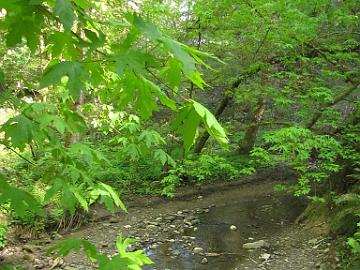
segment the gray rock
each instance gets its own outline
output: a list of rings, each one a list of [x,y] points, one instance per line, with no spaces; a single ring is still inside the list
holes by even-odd
[[[199,247],[195,247],[193,250],[193,251],[195,254],[199,254],[199,253],[203,252],[203,248]]]
[[[110,244],[106,242],[102,242],[100,243],[101,247],[105,248],[103,247],[108,247],[109,245]]]
[[[65,265],[64,270],[79,270],[77,268],[70,266],[66,266]]]
[[[217,257],[221,255],[222,254],[216,253],[205,253],[205,256],[210,257]]]
[[[71,266],[65,266],[64,270],[77,270],[79,269]]]
[[[207,258],[206,257],[201,260],[201,264],[207,264],[208,262]]]
[[[272,256],[270,254],[266,253],[262,254],[259,256],[259,259],[261,259],[265,261],[266,261]]]
[[[270,244],[263,240],[260,240],[255,242],[249,243],[247,243],[243,244],[243,248],[246,249],[252,249],[269,248],[270,246]]]
[[[151,231],[155,230],[157,226],[152,224],[150,224],[146,226],[146,229]]]
[[[195,225],[200,223],[200,219],[193,219],[195,220],[192,220],[191,224],[192,222],[192,225]]]
[[[166,215],[165,220],[170,221],[172,221],[176,219],[176,216],[170,215],[168,216],[167,217]]]
[[[118,223],[119,222],[119,218],[115,216],[113,218],[112,216],[109,220],[110,223]]]
[[[27,252],[32,253],[34,253],[37,248],[37,246],[29,244],[24,244],[26,245],[23,245],[22,249]]]
[[[235,231],[237,230],[237,227],[235,225],[231,225],[230,228],[230,230]]]

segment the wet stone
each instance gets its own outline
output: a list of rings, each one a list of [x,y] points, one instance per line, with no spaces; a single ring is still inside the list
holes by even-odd
[[[100,243],[101,247],[105,248],[103,247],[108,247],[109,245],[110,244],[106,242],[102,242]]]
[[[252,249],[269,248],[270,246],[270,244],[263,240],[260,240],[255,242],[249,243],[247,243],[243,244],[243,248],[248,249]]]
[[[204,254],[208,257],[217,257],[221,255],[222,254],[216,253],[212,253],[208,252],[210,253],[206,253]]]
[[[195,254],[199,254],[199,253],[203,252],[203,248],[199,247],[195,247],[193,250],[193,251]]]

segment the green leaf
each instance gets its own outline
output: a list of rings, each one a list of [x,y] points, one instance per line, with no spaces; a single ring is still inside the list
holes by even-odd
[[[188,103],[187,105],[181,108],[178,116],[176,117],[171,126],[172,129],[177,129],[183,137],[185,150],[188,151],[193,144],[194,144],[199,125],[201,121],[201,119],[194,109],[191,103]]]
[[[226,148],[228,145],[228,140],[225,132],[221,125],[218,122],[211,112],[199,103],[195,101],[191,100],[187,105],[180,109],[180,113],[179,114],[174,121],[171,126],[172,129],[177,129],[182,134],[184,141],[184,147],[187,152],[194,143],[199,126],[202,121],[210,135],[223,147]]]
[[[140,85],[140,86],[137,90],[137,98],[135,104],[136,109],[137,109],[142,117],[146,119],[150,118],[152,115],[153,111],[158,111],[159,109],[158,105],[156,103],[153,99],[153,96],[151,95],[151,91],[149,91],[148,87],[144,86],[145,85]]]
[[[121,208],[123,211],[127,212],[127,210],[125,206],[114,189],[110,186],[103,183],[99,183],[96,187],[94,187],[90,194],[91,199],[90,204],[94,202],[98,199],[100,198],[100,202],[106,203],[105,204],[110,211],[114,212],[114,205]]]
[[[187,53],[184,49],[183,44],[172,39],[163,37],[161,40],[165,45],[173,54],[176,59],[182,63],[183,70],[186,75],[190,78],[192,78],[194,73],[196,70],[196,62],[193,57],[191,57],[189,53]]]
[[[69,90],[69,94],[75,99],[79,96],[81,91],[85,90],[85,86],[84,81],[89,78],[87,73],[86,73],[82,64],[78,62],[74,61],[65,61],[54,65],[50,67],[46,70],[40,83],[40,87],[46,87],[50,85],[56,85],[60,84],[62,77],[67,76],[68,78],[67,86]]]
[[[135,49],[124,49],[126,50],[121,50],[121,51],[112,56],[112,59],[115,63],[115,70],[117,74],[121,77],[122,77],[129,71],[133,71],[138,74],[145,74],[146,70],[145,69],[146,65],[154,61],[153,57],[149,54]]]
[[[40,116],[35,119],[39,122],[40,129],[47,129],[50,125],[51,124],[58,130],[60,134],[64,134],[65,130],[70,130],[66,122],[58,116],[56,115],[44,114]]]
[[[4,86],[5,86],[6,83],[5,78],[5,74],[1,68],[0,70],[0,88]]]
[[[167,163],[174,167],[176,166],[176,164],[174,160],[163,150],[161,149],[156,149],[154,153],[154,158],[160,161],[162,165],[165,165]]]
[[[86,201],[74,187],[70,187],[69,189],[74,195],[77,200],[82,208],[86,211],[88,211],[89,210],[87,201]]]
[[[72,217],[75,214],[76,208],[78,201],[74,194],[70,189],[68,185],[64,184],[66,185],[63,185],[63,192],[61,200],[62,204],[62,205],[64,208],[69,210]]]
[[[127,19],[137,28],[147,37],[153,40],[158,40],[162,38],[163,36],[162,34],[154,24],[149,21],[146,21],[136,14],[135,13],[133,14],[127,14]]]
[[[7,182],[2,174],[0,174],[0,204],[9,203],[12,210],[14,210],[16,214],[20,217],[25,217],[28,212],[30,212],[41,215],[46,215],[42,208],[41,204],[29,193],[20,189],[10,186]]]
[[[59,19],[64,26],[64,27],[66,31],[70,31],[73,25],[76,18],[73,5],[72,4],[71,0],[56,0],[53,10],[54,14],[59,17]]]
[[[84,240],[78,239],[65,239],[67,240],[62,240],[57,243],[50,248],[48,249],[47,253],[50,253],[56,250],[59,250],[55,253],[55,257],[65,256],[69,254],[70,252],[75,251],[79,251],[82,245]]]
[[[153,130],[144,130],[139,136],[139,141],[144,141],[146,146],[149,148],[153,145],[165,144],[166,143],[159,133]]]
[[[167,161],[167,154],[161,149],[157,149],[154,154],[154,158],[159,160],[160,161],[162,165],[166,165],[165,164]]]
[[[48,45],[51,52],[52,57],[54,58],[58,57],[62,55],[65,57],[68,56],[72,57],[76,57],[79,55],[79,51],[74,48],[74,42],[72,37],[70,33],[66,32],[61,32],[55,31],[50,35],[49,35],[46,41]]]
[[[193,102],[193,106],[195,110],[202,119],[208,132],[222,147],[226,148],[228,145],[228,140],[225,131],[219,123],[215,117],[209,110],[199,103],[195,101],[191,101]]]
[[[23,151],[26,145],[27,144],[31,143],[33,139],[33,131],[34,127],[32,122],[26,117],[23,115],[19,115],[10,119],[2,126],[0,130],[4,132],[5,132],[5,141],[10,142],[10,146],[18,148]]]
[[[141,269],[139,266],[152,264],[153,262],[145,255],[143,250],[139,250],[131,252],[127,252],[126,250],[127,246],[131,244],[136,243],[136,240],[131,239],[127,237],[123,242],[122,237],[120,233],[119,235],[116,242],[117,249],[119,253],[119,258],[125,258],[130,259],[131,263],[129,265],[129,269]]]
[[[159,99],[162,104],[175,111],[177,109],[175,101],[169,98],[157,85],[150,81],[144,78],[143,79],[146,84],[150,89]]]
[[[160,73],[160,77],[165,78],[171,88],[172,88],[175,93],[177,92],[181,83],[182,73],[181,75],[182,68],[182,64],[178,60],[174,58],[170,58],[167,65]]]
[[[13,1],[15,5],[7,5],[5,1],[5,8],[9,11],[5,19],[5,26],[7,26],[6,39],[6,45],[9,47],[15,47],[16,45],[21,43],[24,37],[31,52],[35,52],[39,43],[39,38],[44,21],[44,14],[40,10],[38,5],[29,3],[25,1],[21,1],[21,3],[16,2],[18,1]],[[4,0],[0,1],[3,2]]]

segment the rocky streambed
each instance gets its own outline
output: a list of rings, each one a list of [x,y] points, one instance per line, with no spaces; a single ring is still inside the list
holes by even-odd
[[[275,193],[272,188],[275,183],[256,183],[242,184],[238,186],[221,186],[217,189],[209,191],[202,189],[190,196],[170,200],[140,198],[128,203],[129,214],[121,213],[108,217],[98,218],[88,226],[64,236],[66,238],[83,238],[92,242],[102,251],[111,256],[116,254],[115,240],[119,231],[126,237],[134,238],[138,241],[128,248],[132,250],[143,249],[155,263],[145,268],[157,270],[174,269],[211,269],[215,270],[256,269],[336,269],[337,264],[336,260],[328,261],[331,251],[329,238],[308,228],[293,224],[295,219],[305,208],[306,202],[295,198],[291,195]],[[43,254],[43,249],[34,245],[30,249],[29,246],[18,251],[23,255],[27,255],[25,263],[31,269],[64,269],[68,270],[95,269],[86,259],[84,254],[71,254],[63,259],[54,260]]]

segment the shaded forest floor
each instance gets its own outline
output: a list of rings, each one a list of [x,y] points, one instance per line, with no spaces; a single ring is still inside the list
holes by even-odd
[[[138,241],[131,249],[144,249],[155,264],[144,269],[171,269],[277,269],[336,269],[338,265],[332,245],[332,241],[327,235],[327,224],[320,221],[299,225],[294,222],[306,206],[306,202],[287,194],[273,192],[273,186],[284,181],[259,182],[223,184],[207,188],[186,190],[175,199],[151,198],[138,198],[127,202],[129,214],[120,212],[109,217],[101,207],[93,210],[93,221],[80,229],[63,235],[64,238],[84,238],[92,242],[104,253],[111,255],[116,254],[115,239],[120,230],[124,236],[137,237]],[[3,262],[22,262],[29,269],[94,269],[82,253],[70,255],[63,259],[54,260],[46,255],[44,243],[34,242],[6,249],[2,253]],[[266,244],[255,249],[247,249],[242,246],[247,243],[255,243],[260,240]],[[45,240],[47,247],[54,243]]]

